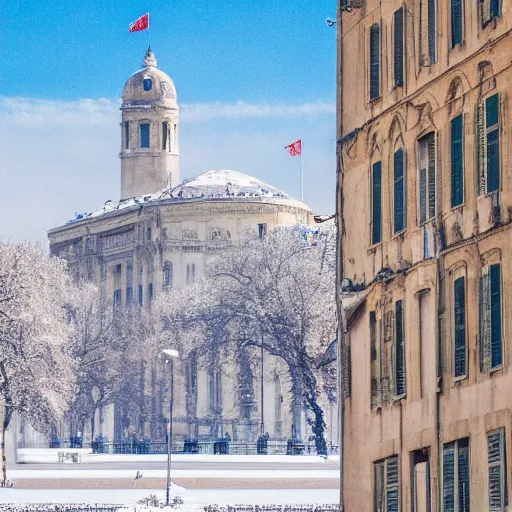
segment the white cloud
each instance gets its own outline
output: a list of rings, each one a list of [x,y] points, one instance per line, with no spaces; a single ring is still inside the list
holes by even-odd
[[[120,167],[118,156],[120,145],[119,100],[102,98],[71,101],[55,101],[30,98],[0,97],[0,138],[3,147],[0,153],[2,221],[0,225],[0,236],[45,242],[47,229],[64,223],[77,212],[90,211],[101,207],[107,199],[117,199],[119,195]],[[291,105],[266,103],[252,104],[241,101],[234,103],[192,104],[182,105],[180,141],[182,179],[212,169],[233,169],[253,175],[294,195],[299,196],[299,160],[288,155],[283,147],[301,137],[304,143],[305,198],[315,212],[331,213],[334,207],[335,153],[335,110],[333,105],[321,101]]]

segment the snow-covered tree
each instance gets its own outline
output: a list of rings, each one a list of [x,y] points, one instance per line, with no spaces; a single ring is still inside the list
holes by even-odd
[[[310,421],[318,452],[325,453],[325,420],[319,398],[320,391],[318,363],[335,334],[334,269],[334,255],[330,248],[332,235],[328,232],[306,241],[301,230],[277,229],[260,240],[249,236],[226,249],[214,262],[206,278],[195,284],[161,294],[154,310],[161,319],[166,338],[186,352],[191,350],[214,354],[222,350],[231,354],[238,354],[253,347],[262,347],[266,352],[283,360],[288,368],[292,387],[294,423],[298,423],[302,404],[312,416]]]
[[[69,343],[72,333],[72,326],[69,321],[69,304],[72,299],[74,287],[65,269],[65,263],[55,258],[49,258],[40,247],[24,243],[11,243],[0,240],[0,406],[5,408],[2,429],[2,480],[6,482],[5,445],[5,433],[15,410],[24,415],[38,431],[47,431],[54,420],[62,417],[66,411],[74,392],[75,374],[75,362]]]

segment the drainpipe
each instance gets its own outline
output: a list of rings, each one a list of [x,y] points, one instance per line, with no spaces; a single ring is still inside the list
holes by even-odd
[[[335,293],[338,325],[337,364],[338,370],[337,375],[339,427],[340,483],[340,512],[344,512],[344,417],[345,409],[341,375],[343,359],[345,352],[345,334],[341,303],[341,285],[344,273],[343,264],[343,246],[342,242],[344,230],[343,203],[343,189],[342,146],[338,143],[336,147],[337,163],[336,208],[336,214],[337,236],[336,240],[337,250]],[[342,11],[341,0],[338,0],[337,11],[337,73],[336,77],[337,89],[337,138],[338,142],[343,136],[343,40]]]

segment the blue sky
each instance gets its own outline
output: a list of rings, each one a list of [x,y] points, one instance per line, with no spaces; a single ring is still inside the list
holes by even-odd
[[[119,192],[119,113],[116,105],[126,79],[138,69],[148,43],[147,32],[129,34],[127,25],[148,10],[151,14],[151,44],[161,69],[167,72],[177,85],[179,104],[183,107],[180,140],[183,178],[213,168],[232,168],[254,175],[298,196],[297,162],[286,154],[282,146],[302,137],[304,141],[306,199],[315,211],[329,213],[334,206],[335,92],[335,28],[326,27],[325,18],[335,16],[336,1],[276,0],[245,1],[153,0],[124,2],[83,0],[79,2],[3,0],[0,27],[0,135],[7,145],[0,158],[2,173],[7,178],[0,192],[0,200],[10,207],[11,222],[0,227],[0,235],[44,241],[46,229],[65,222],[76,211],[96,209]],[[21,187],[41,214],[39,219],[21,219],[14,199]],[[41,198],[41,187],[48,187],[44,202]]]

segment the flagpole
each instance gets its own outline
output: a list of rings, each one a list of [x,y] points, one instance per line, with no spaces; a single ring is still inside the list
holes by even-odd
[[[148,11],[148,45],[150,49],[151,47],[151,38],[150,21],[150,16]]]
[[[301,201],[304,201],[303,186],[303,153],[302,149],[303,147],[301,142],[300,164],[301,167],[300,172],[300,185]]]

